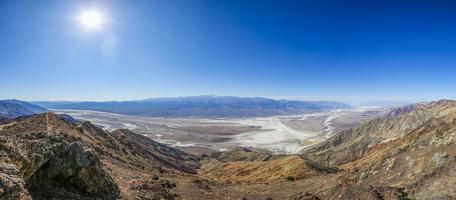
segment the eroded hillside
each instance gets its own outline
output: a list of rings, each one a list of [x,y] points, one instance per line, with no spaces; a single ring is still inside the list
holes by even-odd
[[[165,197],[174,197],[179,195],[172,191],[176,184],[165,178],[170,174],[176,174],[183,173],[190,174],[194,173],[198,165],[195,157],[125,130],[119,130],[113,133],[107,132],[94,126],[88,122],[77,125],[70,123],[60,116],[49,113],[34,116],[12,124],[4,126],[0,132],[0,152],[2,156],[0,162],[0,179],[2,183],[0,193],[1,199],[107,199],[130,198],[139,197],[157,199]]]
[[[456,101],[440,101],[396,110],[383,118],[370,121],[354,128],[343,131],[324,142],[307,149],[300,155],[274,155],[245,148],[239,148],[229,152],[217,152],[210,155],[195,156],[156,142],[148,138],[123,129],[109,132],[95,126],[88,122],[77,123],[69,121],[58,115],[48,113],[14,121],[1,127],[0,134],[0,199],[7,199],[131,199],[318,199],[456,199],[456,191],[453,187],[456,183]]]

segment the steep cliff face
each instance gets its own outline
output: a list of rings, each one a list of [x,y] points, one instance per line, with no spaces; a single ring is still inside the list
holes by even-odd
[[[424,199],[451,199],[456,197],[456,190],[452,188],[456,182],[455,172],[456,168],[456,108],[454,102],[445,102],[432,108],[438,108],[435,116],[404,136],[390,142],[379,145],[374,149],[368,152],[366,156],[352,163],[347,163],[343,168],[356,169],[360,175],[359,183],[366,182],[374,182],[378,184],[393,185],[402,187],[415,198]]]
[[[440,109],[429,104],[428,106],[420,105],[422,106],[408,106],[407,108],[394,110],[384,118],[376,119],[363,124],[357,127],[345,130],[337,134],[325,141],[307,150],[304,154],[306,157],[319,162],[330,165],[338,165],[353,161],[362,157],[373,148],[377,145],[391,141],[403,137],[432,118],[436,117]]]
[[[46,113],[21,120],[4,126],[0,131],[0,183],[0,199],[110,199],[127,198],[132,194],[141,195],[152,198],[159,198],[165,196],[173,197],[171,189],[172,183],[164,179],[160,180],[152,178],[156,172],[163,174],[167,170],[182,172],[194,173],[197,165],[195,158],[178,150],[157,143],[149,139],[124,130],[120,130],[113,133],[107,132],[86,122],[78,126],[69,122],[60,116],[50,113]],[[136,183],[128,183],[127,177],[132,175],[141,176]],[[155,187],[156,191],[147,193],[143,186]]]
[[[76,126],[65,122],[57,116],[52,114],[44,114],[39,116],[33,117],[3,128],[0,132],[0,151],[3,156],[1,162],[3,166],[0,170],[1,178],[2,182],[7,182],[6,187],[2,188],[4,191],[1,197],[5,199],[27,198],[40,199],[59,198],[86,199],[94,198],[109,199],[116,199],[119,195],[119,190],[116,184],[103,167],[96,153],[78,140],[77,130]]]
[[[113,136],[124,146],[127,148],[126,152],[133,153],[138,155],[137,159],[144,159],[145,162],[153,161],[157,165],[168,168],[193,174],[195,174],[197,169],[199,165],[198,160],[195,156],[185,153],[179,150],[160,143],[154,141],[147,137],[133,133],[133,132],[126,129],[121,129],[113,132]]]
[[[456,105],[456,101],[439,101],[424,105],[419,105],[415,109],[393,116],[389,116],[384,119],[375,120],[356,128],[342,132],[335,137],[322,144],[310,149],[303,156],[315,161],[338,166],[341,170],[347,172],[343,176],[356,185],[376,185],[401,188],[411,197],[419,199],[451,199],[456,197],[456,191],[453,186],[456,182]]]
[[[381,119],[373,120],[355,128],[343,131],[328,140],[309,149],[303,155],[273,155],[244,148],[239,148],[229,152],[217,152],[208,156],[196,157],[127,130],[108,132],[87,122],[75,124],[60,116],[48,113],[11,121],[0,127],[0,199],[219,199],[229,197],[233,199],[431,199],[456,199],[456,167],[456,101],[439,101],[397,110]]]

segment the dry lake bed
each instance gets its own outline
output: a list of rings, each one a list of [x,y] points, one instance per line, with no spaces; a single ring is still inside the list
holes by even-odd
[[[299,152],[302,148],[322,141],[334,134],[342,130],[353,127],[361,123],[378,117],[386,113],[388,109],[368,107],[362,107],[358,108],[334,110],[333,111],[296,115],[265,117],[239,118],[215,118],[211,119],[193,118],[175,118],[145,117],[133,116],[102,112],[82,110],[54,110],[54,112],[68,114],[76,119],[84,121],[89,121],[107,130],[111,131],[117,129],[129,129],[135,132],[151,138],[157,141],[194,153],[204,153],[214,150],[227,150],[239,146],[248,147],[270,151],[274,153],[280,153],[291,154]]]

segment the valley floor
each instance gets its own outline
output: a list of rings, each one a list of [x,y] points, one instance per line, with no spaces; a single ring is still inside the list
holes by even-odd
[[[347,127],[358,116],[373,116],[382,112],[364,111],[338,111],[301,116],[285,116],[266,118],[228,119],[181,119],[129,117],[135,120],[123,121],[122,115],[106,114],[104,128],[112,128],[116,123],[120,126],[141,127],[147,122],[157,127],[164,127],[182,134],[188,133],[197,138],[186,137],[188,140],[197,141],[210,147],[226,148],[220,144],[236,144],[244,136],[252,137],[270,132],[272,128],[279,134],[299,137],[301,133],[299,128],[305,126],[300,121],[312,119],[321,127],[314,126],[318,136],[325,140],[305,149],[302,153],[291,155],[275,154],[250,148],[234,147],[229,151],[219,151],[204,155],[193,155],[155,141],[149,138],[126,129],[107,131],[89,122],[75,122],[62,115],[47,113],[21,118],[8,123],[0,131],[0,195],[0,199],[199,199],[371,199],[455,199],[456,193],[453,187],[456,183],[456,101],[442,100],[425,104],[418,104],[394,110],[380,118],[372,120],[355,127],[332,134],[344,123]],[[224,135],[228,140],[211,143],[201,139],[216,138]],[[162,134],[161,138],[170,137],[175,144],[179,135],[172,136],[156,131],[148,134]],[[92,114],[95,123],[105,118],[97,113],[86,112],[81,115]],[[277,139],[268,142],[281,141]]]
[[[143,117],[123,115],[103,112],[74,110],[54,110],[55,112],[68,114],[81,121],[89,121],[108,130],[113,130],[122,128],[131,130],[160,142],[197,154],[210,152],[213,150],[229,150],[239,146],[265,150],[279,154],[292,154],[297,153],[304,147],[323,141],[331,135],[344,129],[350,128],[369,120],[380,116],[387,112],[387,109],[377,108],[357,108],[353,109],[343,109],[326,112],[304,114],[299,115],[264,117],[246,118],[219,118],[213,119],[191,118],[173,118]]]

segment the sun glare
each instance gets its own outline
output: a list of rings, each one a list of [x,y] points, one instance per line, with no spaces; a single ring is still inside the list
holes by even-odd
[[[81,26],[89,30],[101,30],[106,22],[105,16],[99,10],[93,9],[88,9],[90,10],[85,10],[80,13],[77,18],[78,21]]]

